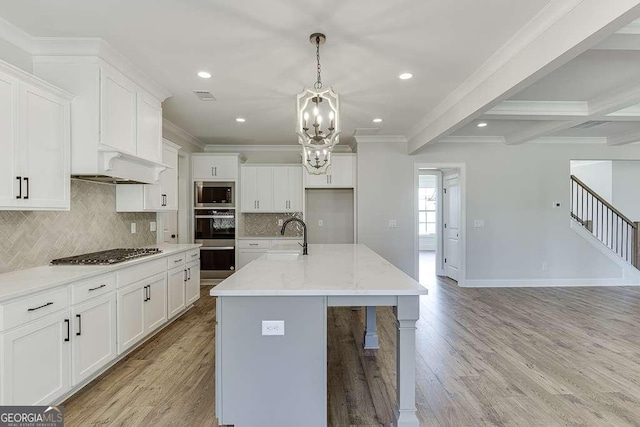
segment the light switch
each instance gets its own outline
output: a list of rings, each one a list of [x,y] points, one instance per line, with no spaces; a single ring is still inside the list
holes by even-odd
[[[390,218],[388,227],[391,228],[397,228],[397,220],[393,219],[391,219]]]
[[[484,220],[474,220],[474,228],[483,228],[485,227],[485,223]]]
[[[155,232],[157,229],[157,223],[155,221],[151,221],[153,222],[150,222],[150,230],[151,232]]]
[[[136,223],[131,223],[131,233],[134,234],[136,233]]]
[[[319,227],[323,227],[324,225],[324,221],[322,220],[318,220],[318,225]]]
[[[262,320],[262,335],[265,336],[281,335],[285,335],[284,321],[270,321]]]

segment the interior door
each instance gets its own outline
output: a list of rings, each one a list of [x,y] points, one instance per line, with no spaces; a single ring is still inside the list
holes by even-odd
[[[460,202],[460,186],[458,177],[454,176],[449,178],[445,177],[444,186],[444,210],[443,214],[444,218],[444,241],[445,275],[450,278],[457,281],[459,279],[460,261],[460,241],[459,243],[461,209]]]
[[[17,117],[18,80],[10,76],[0,73],[0,149],[2,153],[0,157],[0,206],[4,207],[8,207],[16,205],[22,178],[16,179],[20,175],[19,166],[19,157],[17,135]]]
[[[69,204],[69,197],[70,131],[69,127],[70,103],[36,87],[21,83],[20,100],[21,107],[19,136],[23,159],[23,204],[30,207],[47,209],[68,208]]]

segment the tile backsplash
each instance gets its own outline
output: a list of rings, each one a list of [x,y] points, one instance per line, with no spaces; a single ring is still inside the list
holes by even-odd
[[[49,264],[52,259],[119,247],[136,247],[156,244],[156,232],[150,232],[150,221],[156,221],[156,213],[116,213],[115,208],[116,186],[76,180],[71,180],[71,211],[0,211],[0,273]],[[133,235],[130,231],[132,221],[136,223],[137,233]]]
[[[278,236],[282,227],[277,225],[279,219],[285,220],[289,218],[294,217],[302,219],[302,212],[295,213],[275,213],[271,214],[261,213],[247,213],[243,214],[243,219],[241,228],[239,231],[240,236],[253,236],[257,237],[274,236]],[[288,225],[284,236],[297,237],[302,236],[302,226],[297,222]]]

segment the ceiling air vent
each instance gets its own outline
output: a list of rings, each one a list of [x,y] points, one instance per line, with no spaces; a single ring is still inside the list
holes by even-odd
[[[574,126],[573,129],[588,129],[603,125],[604,124],[611,123],[608,121],[587,121],[587,122]]]
[[[204,90],[194,90],[193,93],[202,101],[216,101],[216,99],[211,92]]]

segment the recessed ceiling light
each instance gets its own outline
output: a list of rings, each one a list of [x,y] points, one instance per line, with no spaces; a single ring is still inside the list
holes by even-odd
[[[246,118],[238,117],[234,120],[236,120],[236,122],[243,123],[247,120],[244,119]]]
[[[482,128],[489,126],[487,122],[479,122],[478,124],[477,122],[477,127]]]
[[[408,72],[404,72],[406,73],[402,73],[397,77],[402,80],[407,80],[412,78],[413,76],[413,74]]]
[[[373,119],[373,121],[374,123],[378,123],[382,122],[382,119],[380,118],[377,118]]]
[[[208,79],[212,77],[210,73],[206,71],[201,71],[197,73],[198,76],[204,79]]]

